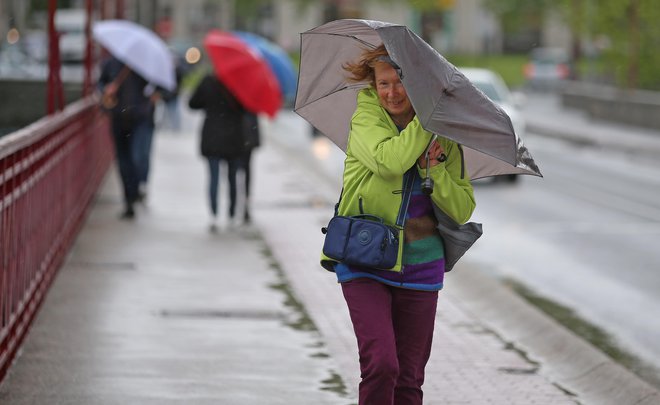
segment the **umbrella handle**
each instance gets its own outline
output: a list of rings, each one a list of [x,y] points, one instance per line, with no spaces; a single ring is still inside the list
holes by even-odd
[[[429,173],[430,159],[427,151],[426,158],[426,173],[425,177],[422,181],[421,186],[422,192],[426,195],[431,195],[433,191],[434,186],[434,182],[432,178],[430,177]]]
[[[434,182],[429,173],[430,167],[430,149],[433,142],[437,139],[437,135],[433,134],[432,138],[427,147],[425,152],[426,166],[426,170],[425,177],[422,181],[421,186],[422,192],[426,195],[431,195],[434,187]]]
[[[116,90],[111,94],[104,92],[102,96],[101,102],[103,107],[108,110],[112,109],[116,106],[118,102],[116,94]],[[112,85],[117,89],[119,88],[131,72],[127,66],[124,66],[120,72],[115,79],[106,86]]]

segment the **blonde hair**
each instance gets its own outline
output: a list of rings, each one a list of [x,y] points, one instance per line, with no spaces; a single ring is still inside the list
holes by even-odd
[[[375,74],[374,67],[377,62],[379,62],[379,58],[385,56],[389,56],[388,52],[383,44],[373,49],[365,49],[362,53],[359,61],[354,63],[352,62],[348,62],[342,65],[342,68],[349,73],[347,80],[353,83],[368,81],[372,87],[375,87]]]

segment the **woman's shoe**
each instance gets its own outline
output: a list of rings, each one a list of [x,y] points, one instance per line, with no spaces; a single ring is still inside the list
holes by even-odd
[[[135,215],[135,212],[132,206],[128,206],[125,211],[120,215],[120,219],[129,220],[130,220],[134,219]]]
[[[218,231],[217,217],[215,215],[211,217],[211,221],[209,227],[209,231],[212,233],[217,233]]]

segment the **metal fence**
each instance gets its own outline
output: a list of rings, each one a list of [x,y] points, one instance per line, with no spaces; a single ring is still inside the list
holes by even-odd
[[[81,226],[93,197],[112,161],[113,149],[108,120],[90,97],[73,103],[60,113],[46,117],[0,140],[0,381],[4,377],[42,302],[50,285],[67,254]]]

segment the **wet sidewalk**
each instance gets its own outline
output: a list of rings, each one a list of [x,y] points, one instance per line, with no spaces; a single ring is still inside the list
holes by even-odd
[[[205,192],[206,165],[198,156],[197,133],[193,129],[179,133],[157,133],[150,190],[146,204],[138,207],[135,222],[118,220],[122,205],[115,169],[109,173],[70,256],[54,282],[19,355],[0,389],[0,403],[9,405],[64,404],[345,404],[349,402],[338,394],[342,388],[337,377],[337,369],[319,334],[313,330],[291,298],[283,277],[255,226],[230,228],[223,223],[220,232],[210,233]]]
[[[232,225],[223,217],[217,234],[210,232],[205,193],[206,165],[198,155],[198,115],[186,115],[183,132],[159,132],[155,141],[153,174],[147,203],[139,208],[135,222],[120,221],[121,199],[115,171],[110,172],[71,254],[54,283],[17,360],[0,389],[0,404],[355,404],[359,374],[356,345],[345,305],[334,276],[317,265],[323,237],[319,230],[329,219],[339,191],[340,154],[310,141],[308,128],[289,111],[284,111],[275,122],[264,122],[264,143],[254,157],[253,225]],[[426,404],[657,404],[657,392],[536,311],[466,259],[450,274],[440,298],[434,346],[424,387]],[[226,212],[226,185],[222,183],[220,211]]]

